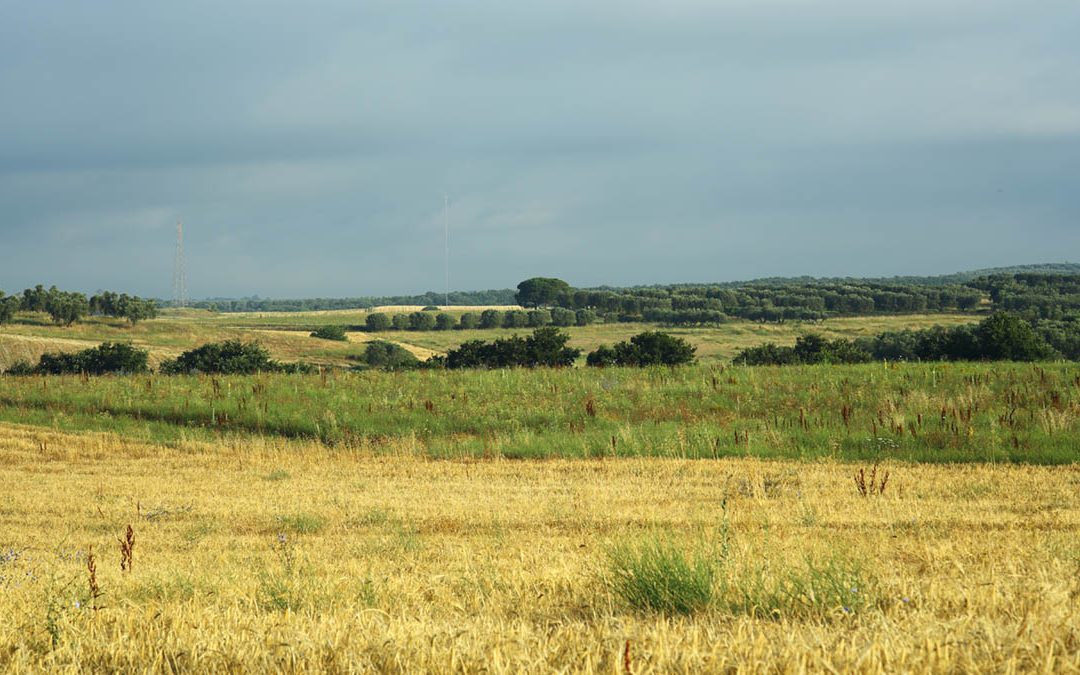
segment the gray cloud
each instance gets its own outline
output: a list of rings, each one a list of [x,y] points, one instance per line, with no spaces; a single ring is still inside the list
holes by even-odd
[[[713,280],[795,274],[841,275],[931,273],[995,264],[1061,260],[1080,243],[1080,200],[1072,180],[1080,166],[1080,7],[1056,0],[1037,4],[988,0],[810,3],[803,0],[546,3],[469,2],[436,6],[415,2],[191,2],[162,6],[128,0],[98,4],[0,2],[0,92],[0,288],[12,290],[40,282],[90,290],[107,287],[160,296],[169,294],[174,220],[186,221],[190,288],[194,295],[355,295],[421,291],[442,286],[441,193],[452,194],[452,285],[457,288],[506,287],[532,274],[556,274],[578,284]]]

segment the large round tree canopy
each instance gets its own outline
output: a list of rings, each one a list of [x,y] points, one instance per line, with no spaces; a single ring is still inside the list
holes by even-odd
[[[527,307],[551,306],[557,304],[561,298],[567,295],[571,290],[570,285],[565,281],[555,278],[533,277],[518,284],[515,298],[520,305]]]

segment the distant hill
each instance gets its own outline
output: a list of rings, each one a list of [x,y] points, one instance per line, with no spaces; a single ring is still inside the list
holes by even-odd
[[[969,281],[976,278],[1000,274],[1040,274],[1073,275],[1080,274],[1080,263],[1053,263],[1021,265],[1006,267],[990,268],[958,273],[950,276],[960,281]]]

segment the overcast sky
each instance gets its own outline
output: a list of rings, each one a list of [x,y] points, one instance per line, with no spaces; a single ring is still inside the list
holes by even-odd
[[[1080,260],[1080,4],[1074,0],[882,0],[568,0],[467,2],[238,0],[173,2],[0,0],[0,289],[11,292],[36,283],[90,291],[104,288],[169,298],[176,220],[184,220],[189,295],[291,297],[410,293],[443,288],[443,193],[450,195],[452,289],[510,288],[529,275],[558,276],[577,286],[732,280],[775,275],[866,276],[945,273],[979,266]]]

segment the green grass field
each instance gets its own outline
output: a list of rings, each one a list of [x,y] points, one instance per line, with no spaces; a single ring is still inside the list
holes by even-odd
[[[130,438],[159,442],[265,435],[318,441],[334,447],[415,454],[443,458],[652,456],[690,458],[744,456],[940,462],[1005,461],[1053,464],[1077,461],[1076,434],[1080,420],[1080,366],[1073,364],[917,364],[765,368],[727,367],[716,364],[680,368],[376,372],[331,372],[320,375],[172,376],[6,378],[0,397],[0,419],[69,431],[111,431]]]

